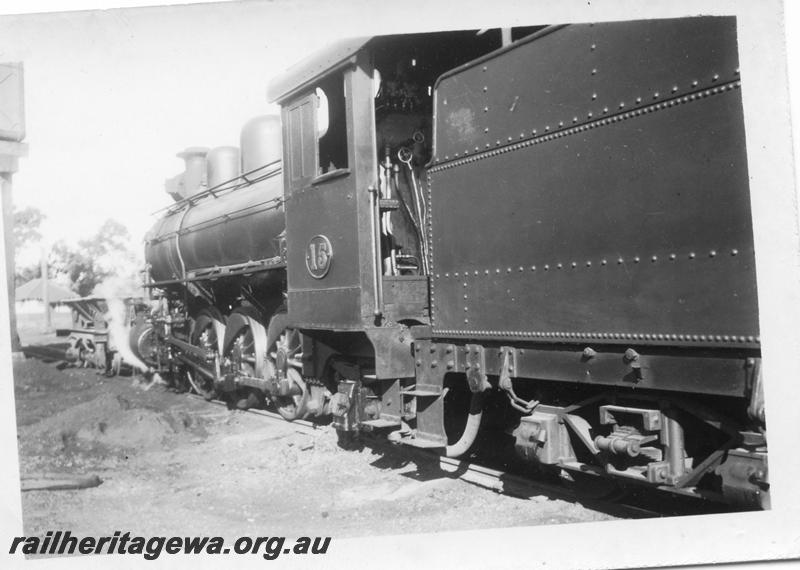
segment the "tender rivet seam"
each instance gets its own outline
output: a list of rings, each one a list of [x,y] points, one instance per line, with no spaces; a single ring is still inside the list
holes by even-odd
[[[552,141],[560,137],[578,133],[590,129],[630,119],[645,113],[650,113],[704,98],[741,87],[741,81],[737,80],[726,85],[722,85],[661,103],[655,103],[639,109],[620,113],[608,119],[595,120],[585,125],[580,125],[564,129],[556,133],[547,134],[537,137],[537,130],[532,128],[531,137],[523,141],[507,145],[499,150],[506,152],[520,149],[535,144]],[[463,159],[453,159],[447,154],[443,160],[434,159],[435,166],[428,171],[432,173],[473,162],[473,160]],[[494,155],[485,151],[474,156],[477,161]],[[660,98],[660,93],[656,91],[653,95],[654,100]],[[502,143],[498,138],[494,144],[499,147]],[[587,116],[590,121],[593,117],[592,112],[588,112]],[[550,126],[546,125],[545,132],[550,133]],[[638,105],[641,101],[640,97],[635,100]],[[608,113],[607,106],[602,112]],[[563,128],[563,120],[558,125]],[[509,141],[513,140],[512,136],[508,137]],[[486,128],[483,132],[489,132]],[[489,148],[489,142],[485,146]]]

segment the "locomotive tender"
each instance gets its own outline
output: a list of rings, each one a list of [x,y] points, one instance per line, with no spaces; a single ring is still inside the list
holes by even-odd
[[[671,492],[720,500],[746,508],[768,508],[767,458],[753,240],[735,18],[702,17],[502,30],[502,47],[494,31],[460,31],[348,39],[290,69],[270,86],[269,99],[281,105],[281,118],[257,118],[243,128],[241,148],[186,149],[187,171],[167,184],[176,199],[147,237],[148,285],[161,295],[160,307],[133,329],[133,349],[163,372],[174,372],[207,397],[226,397],[242,406],[273,404],[286,419],[328,417],[342,434],[375,431],[402,445],[433,448],[456,458],[479,444],[514,450],[519,460],[549,471],[622,480]]]

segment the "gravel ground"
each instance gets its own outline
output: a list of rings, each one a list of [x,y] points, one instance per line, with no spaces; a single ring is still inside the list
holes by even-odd
[[[103,482],[99,487],[68,491],[34,491],[22,493],[24,530],[28,536],[59,528],[85,535],[111,535],[116,529],[146,536],[177,534],[219,535],[229,537],[248,535],[319,535],[349,537],[567,523],[613,519],[575,503],[539,497],[525,500],[497,494],[447,476],[436,468],[404,459],[400,452],[381,452],[368,448],[352,451],[338,447],[334,431],[324,427],[308,435],[289,423],[271,421],[257,415],[231,410],[128,377],[106,378],[94,370],[70,368],[39,356],[14,365],[21,476],[25,478],[51,474],[99,475]]]

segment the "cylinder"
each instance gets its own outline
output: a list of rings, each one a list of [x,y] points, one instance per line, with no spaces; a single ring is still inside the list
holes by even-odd
[[[182,184],[184,197],[189,197],[203,190],[206,186],[206,157],[209,149],[203,147],[190,147],[175,155],[185,160],[185,171],[183,174]]]
[[[280,117],[274,115],[263,115],[251,119],[242,127],[240,140],[241,156],[241,174],[246,174],[266,165],[281,159],[282,150]]]
[[[207,154],[206,159],[207,186],[210,189],[217,187],[240,176],[240,155],[238,147],[228,146],[222,146],[211,149]]]

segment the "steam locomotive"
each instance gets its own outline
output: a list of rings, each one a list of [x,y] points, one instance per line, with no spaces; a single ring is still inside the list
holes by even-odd
[[[375,432],[398,444],[435,449],[450,457],[465,456],[478,444],[510,451],[519,462],[575,478],[609,479],[750,508],[769,508],[769,490],[754,251],[735,17],[701,17],[493,30],[443,32],[346,39],[292,67],[270,85],[269,99],[281,106],[281,117],[258,117],[243,127],[240,147],[187,148],[185,172],[166,183],[174,200],[148,235],[146,249],[148,284],[159,300],[156,309],[139,317],[130,337],[132,349],[154,369],[184,380],[206,398],[224,397],[236,406],[274,406],[285,419],[328,418],[342,435]]]

